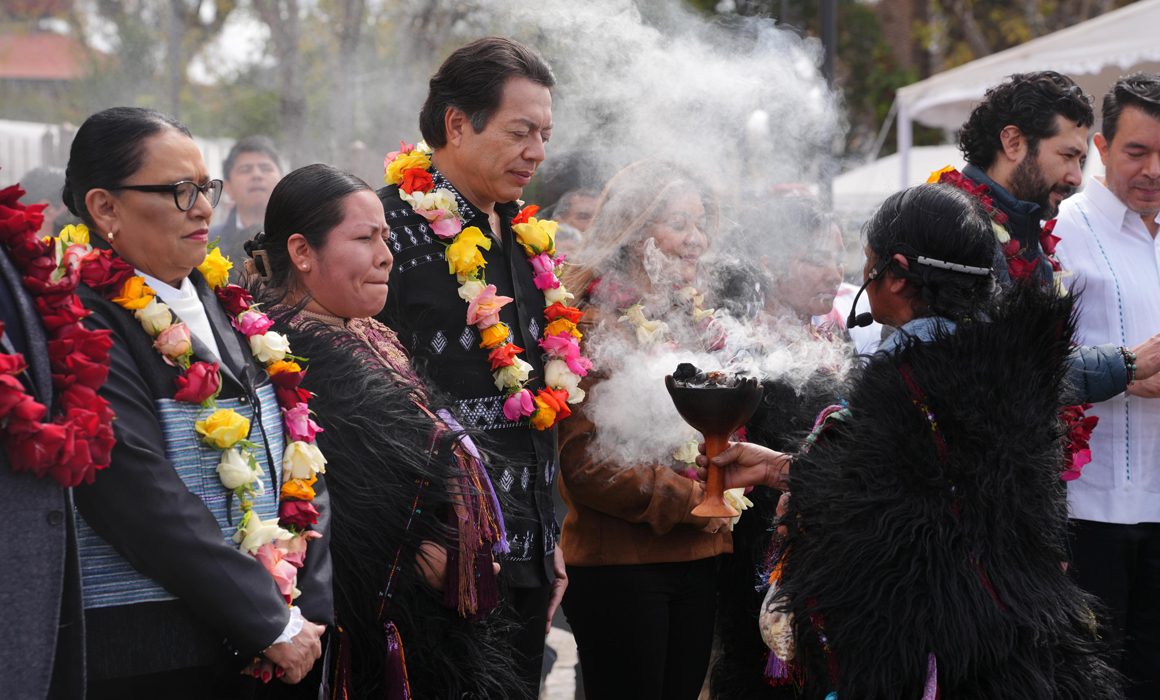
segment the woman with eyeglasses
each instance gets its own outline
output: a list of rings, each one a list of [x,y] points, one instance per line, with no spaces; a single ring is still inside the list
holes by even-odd
[[[327,547],[328,501],[320,475],[323,459],[313,446],[309,420],[279,386],[278,362],[289,351],[261,313],[247,309],[248,295],[227,283],[228,265],[215,251],[207,257],[208,231],[222,182],[210,179],[200,151],[184,124],[153,110],[119,107],[94,114],[80,127],[71,148],[63,197],[69,209],[84,221],[97,248],[86,254],[79,294],[89,313],[86,326],[110,331],[112,368],[100,393],[114,409],[116,442],[109,467],[92,483],[75,489],[87,637],[88,698],[232,698],[270,692],[257,681],[299,682],[321,654],[320,638],[331,617],[330,565]],[[68,240],[83,247],[84,237],[72,232]]]
[[[791,489],[764,578],[769,585],[758,624],[771,653],[765,670],[773,686],[797,686],[797,698],[1120,698],[1120,679],[1104,658],[1091,596],[1081,591],[1065,572],[1066,497],[1061,478],[1083,430],[1067,430],[1058,415],[1074,328],[1072,299],[1025,287],[996,297],[993,270],[994,235],[990,218],[970,195],[946,185],[922,185],[891,196],[867,223],[864,278],[874,320],[899,328],[851,379],[842,403],[823,410],[810,436],[792,457],[747,443],[735,443],[714,459],[727,470],[726,486],[760,484]]]

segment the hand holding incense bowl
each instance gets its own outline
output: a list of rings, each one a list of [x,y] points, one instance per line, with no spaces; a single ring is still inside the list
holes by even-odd
[[[726,448],[729,436],[748,421],[758,406],[763,390],[757,380],[723,372],[702,372],[689,363],[681,363],[673,374],[666,376],[665,383],[676,409],[685,421],[704,436],[706,455],[710,460]],[[703,517],[735,517],[740,513],[724,501],[724,469],[709,462],[705,497],[691,514]]]

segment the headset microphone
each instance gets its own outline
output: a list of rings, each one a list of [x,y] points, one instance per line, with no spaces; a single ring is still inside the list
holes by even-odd
[[[870,283],[874,281],[885,269],[889,264],[892,259],[888,256],[884,256],[875,266],[857,292],[852,303],[850,311],[846,320],[846,329],[870,326],[873,322],[872,314],[868,312],[857,314],[857,304],[860,297]]]

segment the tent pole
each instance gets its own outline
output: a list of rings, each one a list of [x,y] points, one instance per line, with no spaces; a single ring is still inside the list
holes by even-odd
[[[913,138],[912,124],[909,107],[905,102],[898,101],[897,128],[900,179],[899,186],[901,190],[908,186],[910,178],[910,154]]]

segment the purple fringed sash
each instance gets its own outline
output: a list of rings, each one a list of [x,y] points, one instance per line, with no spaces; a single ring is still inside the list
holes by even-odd
[[[494,546],[494,552],[499,553],[509,553],[509,547],[506,534],[506,527],[501,508],[488,472],[477,448],[474,443],[451,413],[446,408],[440,408],[435,412],[455,434],[460,444],[467,453],[475,462],[480,474],[480,479],[486,486],[487,496],[495,517],[499,532],[498,540]]]

